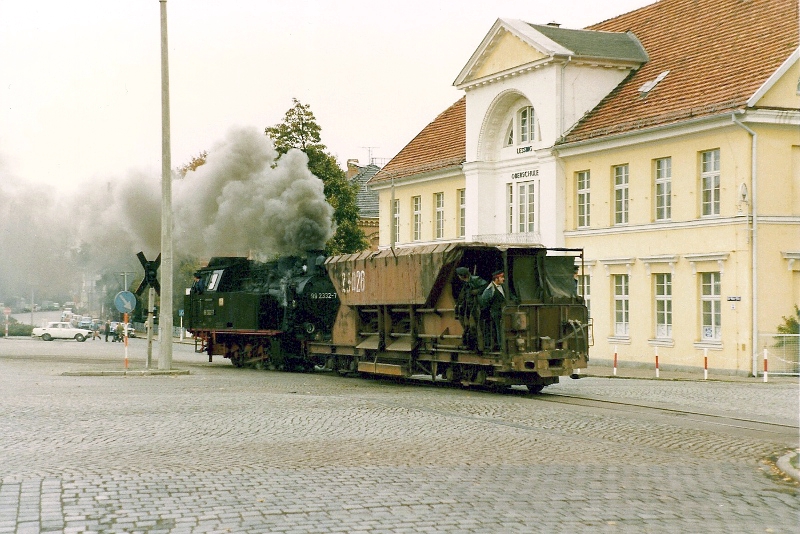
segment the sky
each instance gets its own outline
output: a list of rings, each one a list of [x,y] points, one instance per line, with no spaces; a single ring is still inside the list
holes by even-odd
[[[172,168],[180,166],[225,137],[230,128],[254,126],[260,129],[279,123],[295,98],[311,107],[322,129],[322,141],[343,167],[349,158],[366,165],[371,157],[387,160],[397,154],[427,124],[463,95],[451,85],[497,18],[517,18],[533,23],[559,22],[563,27],[581,28],[651,3],[654,0],[563,0],[556,2],[529,0],[451,0],[390,2],[371,0],[301,0],[293,2],[273,0],[167,0]],[[70,190],[108,182],[133,170],[161,175],[160,1],[156,0],[0,0],[0,178]]]
[[[308,171],[304,154],[297,152],[279,160],[263,129],[280,123],[295,98],[310,107],[322,129],[322,141],[344,168],[348,159],[388,161],[439,114],[463,96],[452,83],[498,18],[515,18],[534,23],[556,22],[567,28],[581,28],[646,5],[653,0],[559,0],[452,0],[388,2],[377,0],[213,0],[167,0],[172,169],[179,167],[206,150],[207,162],[186,179],[172,181],[173,241],[176,273],[181,260],[202,261],[221,255],[285,255],[322,245],[336,229],[319,180]],[[80,301],[87,286],[103,283],[105,290],[123,289],[122,271],[142,274],[136,252],[154,260],[161,248],[161,55],[160,2],[156,0],[0,0],[0,302],[15,303],[34,292],[41,299]]]

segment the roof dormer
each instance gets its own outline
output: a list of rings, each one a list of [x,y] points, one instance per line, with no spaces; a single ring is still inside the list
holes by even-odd
[[[554,61],[570,60],[575,65],[582,64],[630,70],[638,68],[649,59],[639,40],[632,33],[603,32],[587,30],[574,30],[561,28],[556,25],[535,25],[512,19],[498,19],[452,84],[460,89],[465,89],[523,73],[543,66]]]

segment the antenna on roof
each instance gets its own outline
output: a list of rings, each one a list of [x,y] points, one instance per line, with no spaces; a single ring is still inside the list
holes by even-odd
[[[373,163],[372,152],[373,154],[373,149],[380,148],[376,146],[368,146],[366,147],[361,147],[368,150],[368,165],[370,165]]]

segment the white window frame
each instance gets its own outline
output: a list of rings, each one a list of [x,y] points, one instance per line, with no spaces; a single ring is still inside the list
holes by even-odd
[[[466,189],[458,189],[457,193],[459,201],[459,225],[458,223],[459,230],[458,237],[464,237],[466,232]]]
[[[412,233],[412,241],[420,241],[421,239],[422,211],[421,213],[421,196],[413,196],[412,199],[412,212],[413,216],[412,218],[413,222]]]
[[[590,170],[585,170],[576,172],[576,202],[577,206],[576,215],[578,228],[585,228],[590,226],[590,204],[591,200],[590,193]]]
[[[626,274],[613,275],[614,289],[614,335],[618,337],[629,337],[629,320],[630,316],[629,303],[629,276]]]
[[[712,150],[701,152],[701,216],[706,217],[720,215],[720,149]]]
[[[515,212],[514,207],[514,184],[507,184],[507,233],[510,234],[514,233],[514,222],[515,218],[514,216]]]
[[[517,110],[512,118],[506,131],[504,139],[505,146],[511,146],[528,143],[533,143],[536,139],[536,133],[535,123],[536,115],[533,106],[525,106]]]
[[[535,204],[536,198],[536,181],[516,183],[517,197],[517,222],[516,226],[519,233],[531,233],[535,232],[536,214]]]
[[[721,340],[721,311],[722,307],[721,290],[721,273],[717,271],[700,273],[701,326],[701,339],[704,341],[717,341]]]
[[[520,109],[517,114],[519,138],[519,144],[531,142],[534,140],[534,120],[535,116],[533,106],[527,106]]]
[[[394,237],[393,242],[399,242],[400,226],[400,201],[396,199],[392,201],[393,205],[392,209],[393,219],[393,227]]]
[[[444,192],[438,192],[434,194],[435,218],[435,235],[436,239],[442,239],[444,236],[444,219],[445,213]]]
[[[618,165],[613,167],[614,181],[614,225],[627,224],[629,216],[629,168],[628,164]]]
[[[672,339],[672,312],[673,308],[672,293],[672,273],[657,273],[653,275],[654,279],[655,329],[655,339]]]
[[[591,317],[591,277],[587,274],[578,274],[576,279],[577,287],[576,293],[583,298],[585,306],[587,307],[588,317]]]
[[[655,175],[654,180],[655,188],[654,195],[656,200],[655,205],[655,219],[659,221],[666,221],[671,220],[671,156],[664,158],[655,159],[654,173]]]

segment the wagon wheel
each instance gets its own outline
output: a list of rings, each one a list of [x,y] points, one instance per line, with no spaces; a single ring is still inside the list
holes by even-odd
[[[477,374],[475,378],[475,383],[480,384],[478,385],[483,385],[487,382],[486,381],[487,374],[485,370],[482,369],[477,372]]]
[[[53,339],[51,335],[47,333],[46,333],[42,335],[42,340],[47,341],[52,341],[52,339]]]
[[[462,372],[457,364],[452,364],[447,366],[447,368],[443,374],[443,376],[446,380],[450,382],[462,380],[461,379]]]
[[[337,357],[335,363],[335,368],[337,373],[341,376],[346,376],[350,375],[353,371],[354,365],[354,359],[342,357]]]
[[[76,341],[81,342],[85,341],[85,337],[81,334],[79,333],[75,335],[74,338]]]

